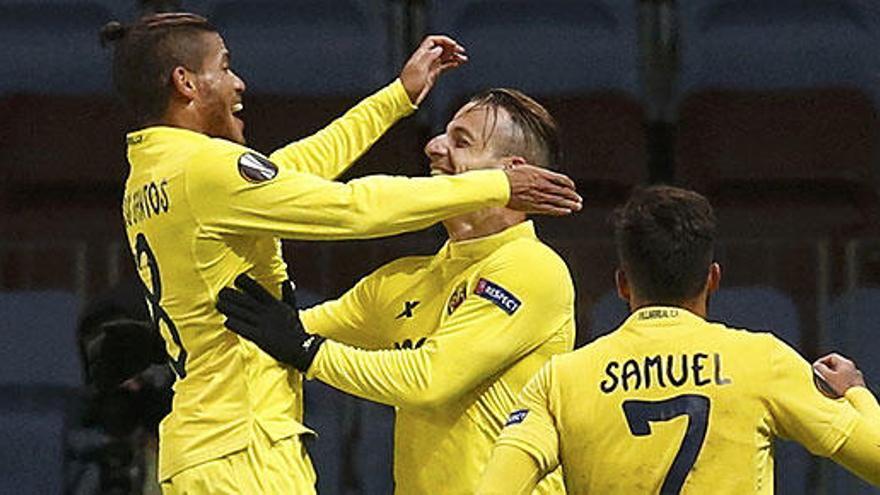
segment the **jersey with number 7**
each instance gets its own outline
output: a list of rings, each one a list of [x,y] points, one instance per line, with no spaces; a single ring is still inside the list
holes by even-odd
[[[707,321],[683,309],[671,307],[648,307],[634,312],[618,330],[575,352],[554,357],[523,390],[519,408],[513,412],[496,445],[517,447],[529,454],[543,473],[562,465],[568,494],[773,494],[773,437],[792,438],[818,456],[834,456],[842,450],[850,450],[847,459],[860,459],[847,467],[866,477],[880,465],[880,448],[848,441],[860,427],[860,440],[878,435],[880,417],[867,419],[851,402],[868,403],[870,414],[877,415],[876,401],[864,387],[853,391],[866,396],[836,401],[822,396],[813,384],[811,366],[792,349],[770,334],[737,330]],[[493,487],[491,468],[483,485]]]

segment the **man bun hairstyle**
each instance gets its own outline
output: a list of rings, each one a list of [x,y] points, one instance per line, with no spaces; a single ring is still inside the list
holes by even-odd
[[[645,188],[637,189],[623,206],[617,209],[612,216],[616,246],[621,267],[626,275],[631,288],[640,298],[655,304],[677,305],[696,297],[704,289],[709,268],[714,259],[714,244],[717,233],[717,221],[712,208],[707,199],[696,192],[669,186],[652,186]]]
[[[468,102],[474,104],[474,108],[486,107],[495,111],[495,120],[497,124],[497,109],[502,108],[509,114],[516,131],[521,134],[505,140],[498,151],[504,155],[522,155],[529,163],[547,168],[553,168],[562,159],[558,124],[549,112],[537,101],[520,91],[508,88],[493,88],[477,94]]]
[[[192,71],[198,71],[207,53],[202,37],[206,33],[216,33],[217,29],[204,18],[192,13],[177,12],[156,14],[142,17],[130,25],[124,25],[116,21],[109,22],[100,31],[101,45],[113,47],[113,82],[116,90],[141,125],[159,121],[165,113],[173,89],[171,75],[175,67],[182,66]]]

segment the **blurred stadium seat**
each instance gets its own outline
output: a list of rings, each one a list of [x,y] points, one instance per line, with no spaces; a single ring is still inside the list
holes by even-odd
[[[30,386],[75,387],[82,383],[75,331],[78,312],[78,302],[74,295],[62,292],[0,292],[0,380],[0,386]]]
[[[130,126],[124,108],[111,96],[56,95],[15,95],[0,101],[0,111],[7,122],[0,131],[3,152],[0,156],[0,167],[5,170],[3,187],[8,191],[59,187],[71,187],[77,189],[87,189],[94,194],[102,187],[111,191],[116,197],[128,172],[128,166],[125,160],[125,134]]]
[[[62,493],[66,401],[82,382],[75,331],[79,303],[72,294],[60,292],[0,292],[0,446],[0,493]]]
[[[64,0],[0,0],[0,46],[4,47],[0,54],[0,94],[19,93],[90,94],[110,92],[111,88],[110,73],[110,52],[102,49],[99,42],[99,32],[103,24],[119,16],[125,9],[113,9],[111,4],[122,4],[133,5],[133,2],[103,2]]]
[[[679,181],[708,195],[718,209],[724,229],[738,232],[775,233],[844,232],[869,226],[876,200],[880,135],[880,127],[870,100],[861,92],[848,89],[755,92],[731,91],[709,91],[693,94],[681,106],[676,151],[676,171]],[[759,214],[772,209],[773,215]]]
[[[731,327],[770,331],[796,348],[801,348],[801,338],[798,311],[792,299],[777,289],[766,287],[732,287],[720,289],[711,297],[708,320],[723,322]],[[775,459],[776,493],[783,495],[798,495],[808,493],[808,473],[813,462],[805,449],[796,443],[777,439]],[[592,309],[592,334],[595,338],[615,330],[630,314],[625,302],[618,298],[616,292],[609,292],[601,297]]]
[[[861,88],[871,94],[878,90],[876,80],[880,59],[876,49],[878,40],[877,3],[863,0],[776,0],[771,2],[760,0],[678,0],[681,49],[680,89],[682,94],[708,89],[728,88],[760,90],[800,88],[845,87]]]
[[[880,36],[876,5],[862,0],[829,1],[785,0],[770,2],[755,0],[683,0],[678,2],[680,17],[679,129],[675,148],[677,180],[707,193],[715,202],[729,229],[746,234],[822,234],[847,232],[869,227],[876,209],[878,123],[874,111],[878,98],[880,59],[875,48]]]
[[[447,33],[465,45],[474,63],[463,68],[440,88],[454,96],[471,93],[492,85],[512,86],[534,94],[578,94],[599,90],[618,90],[635,98],[641,95],[638,73],[637,28],[637,2],[606,0],[554,0],[539,2],[524,0],[439,0],[431,2],[428,15],[429,32]]]
[[[522,90],[545,104],[557,118],[563,131],[563,170],[575,179],[585,196],[598,202],[619,200],[633,186],[646,178],[646,145],[643,124],[644,112],[638,66],[637,1],[589,0],[558,0],[538,2],[519,0],[492,1],[478,0],[437,0],[430,3],[427,22],[429,31],[449,34],[465,46],[472,61],[445,79],[428,101],[433,105],[432,128],[441,129],[465,97],[489,87],[510,87]]]
[[[828,352],[835,351],[853,360],[863,373],[868,386],[877,394],[877,385],[880,381],[880,362],[876,359],[880,352],[880,340],[877,335],[877,322],[880,318],[880,288],[859,288],[846,293],[834,300],[824,313],[825,328],[824,351]],[[828,463],[830,493],[843,493],[857,495],[880,494],[880,489],[873,488],[841,468]]]
[[[221,32],[232,54],[233,69],[246,81],[251,93],[335,96],[344,95],[364,95],[391,81],[394,77],[391,61],[389,33],[386,16],[387,2],[372,2],[365,0],[339,0],[332,2],[316,0],[275,0],[229,1],[204,0],[191,2],[194,10],[202,10]]]
[[[5,493],[58,494],[65,493],[63,484],[64,416],[61,409],[47,409],[20,411],[9,410],[4,398],[4,405],[0,407],[0,476],[0,492]]]

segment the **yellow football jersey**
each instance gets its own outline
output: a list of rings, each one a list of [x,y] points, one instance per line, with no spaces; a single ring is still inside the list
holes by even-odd
[[[278,238],[337,239],[383,236],[426,227],[444,218],[491,205],[504,205],[510,189],[503,171],[488,171],[453,177],[420,178],[370,177],[343,184],[330,181],[351,164],[397,120],[413,109],[399,80],[365,100],[317,134],[277,151],[267,158],[243,146],[180,128],[152,127],[128,134],[130,171],[122,204],[128,240],[146,291],[153,320],[166,342],[170,361],[177,375],[172,411],[160,426],[159,479],[166,479],[188,467],[247,447],[252,424],[258,425],[274,440],[308,431],[301,423],[301,378],[225,328],[215,306],[218,291],[245,271],[278,296],[281,283],[288,278]]]
[[[473,494],[497,436],[524,383],[553,355],[572,349],[574,337],[574,293],[570,274],[563,260],[536,237],[532,223],[527,221],[488,237],[445,244],[435,256],[409,257],[392,262],[366,277],[341,298],[300,313],[306,329],[329,338],[319,350],[308,375],[356,396],[396,406],[394,478],[398,494]],[[535,493],[564,493],[559,474],[546,480]]]
[[[731,329],[675,307],[648,307],[635,311],[618,330],[573,353],[553,358],[528,384],[498,441],[498,446],[512,446],[528,453],[544,473],[562,464],[566,486],[570,494],[773,494],[773,437],[794,439],[816,455],[831,456],[845,443],[858,423],[859,413],[845,400],[835,401],[822,396],[813,383],[811,366],[787,345],[770,334]],[[488,478],[483,482],[489,494],[493,485]]]

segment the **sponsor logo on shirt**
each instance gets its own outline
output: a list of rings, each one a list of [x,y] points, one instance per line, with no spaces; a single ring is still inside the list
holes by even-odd
[[[416,307],[420,304],[420,300],[414,300],[412,301],[404,301],[404,307],[402,311],[397,315],[395,319],[407,318],[411,318],[414,316],[413,312]]]
[[[521,423],[525,420],[529,411],[528,409],[517,410],[512,412],[509,416],[504,426],[506,427],[509,426]]]
[[[256,183],[264,182],[275,178],[278,172],[277,166],[267,159],[253,152],[246,152],[238,159],[238,169],[241,176],[249,182]]]
[[[450,315],[463,303],[466,298],[467,294],[467,282],[465,281],[458,285],[451,295],[447,304],[447,314]]]
[[[511,293],[500,286],[482,278],[478,282],[475,288],[474,293],[490,301],[510,315],[512,315],[521,307],[521,302]]]
[[[409,339],[405,339],[401,342],[394,343],[394,348],[398,350],[405,349],[418,349],[422,347],[426,341],[426,337],[422,337],[415,341]]]

